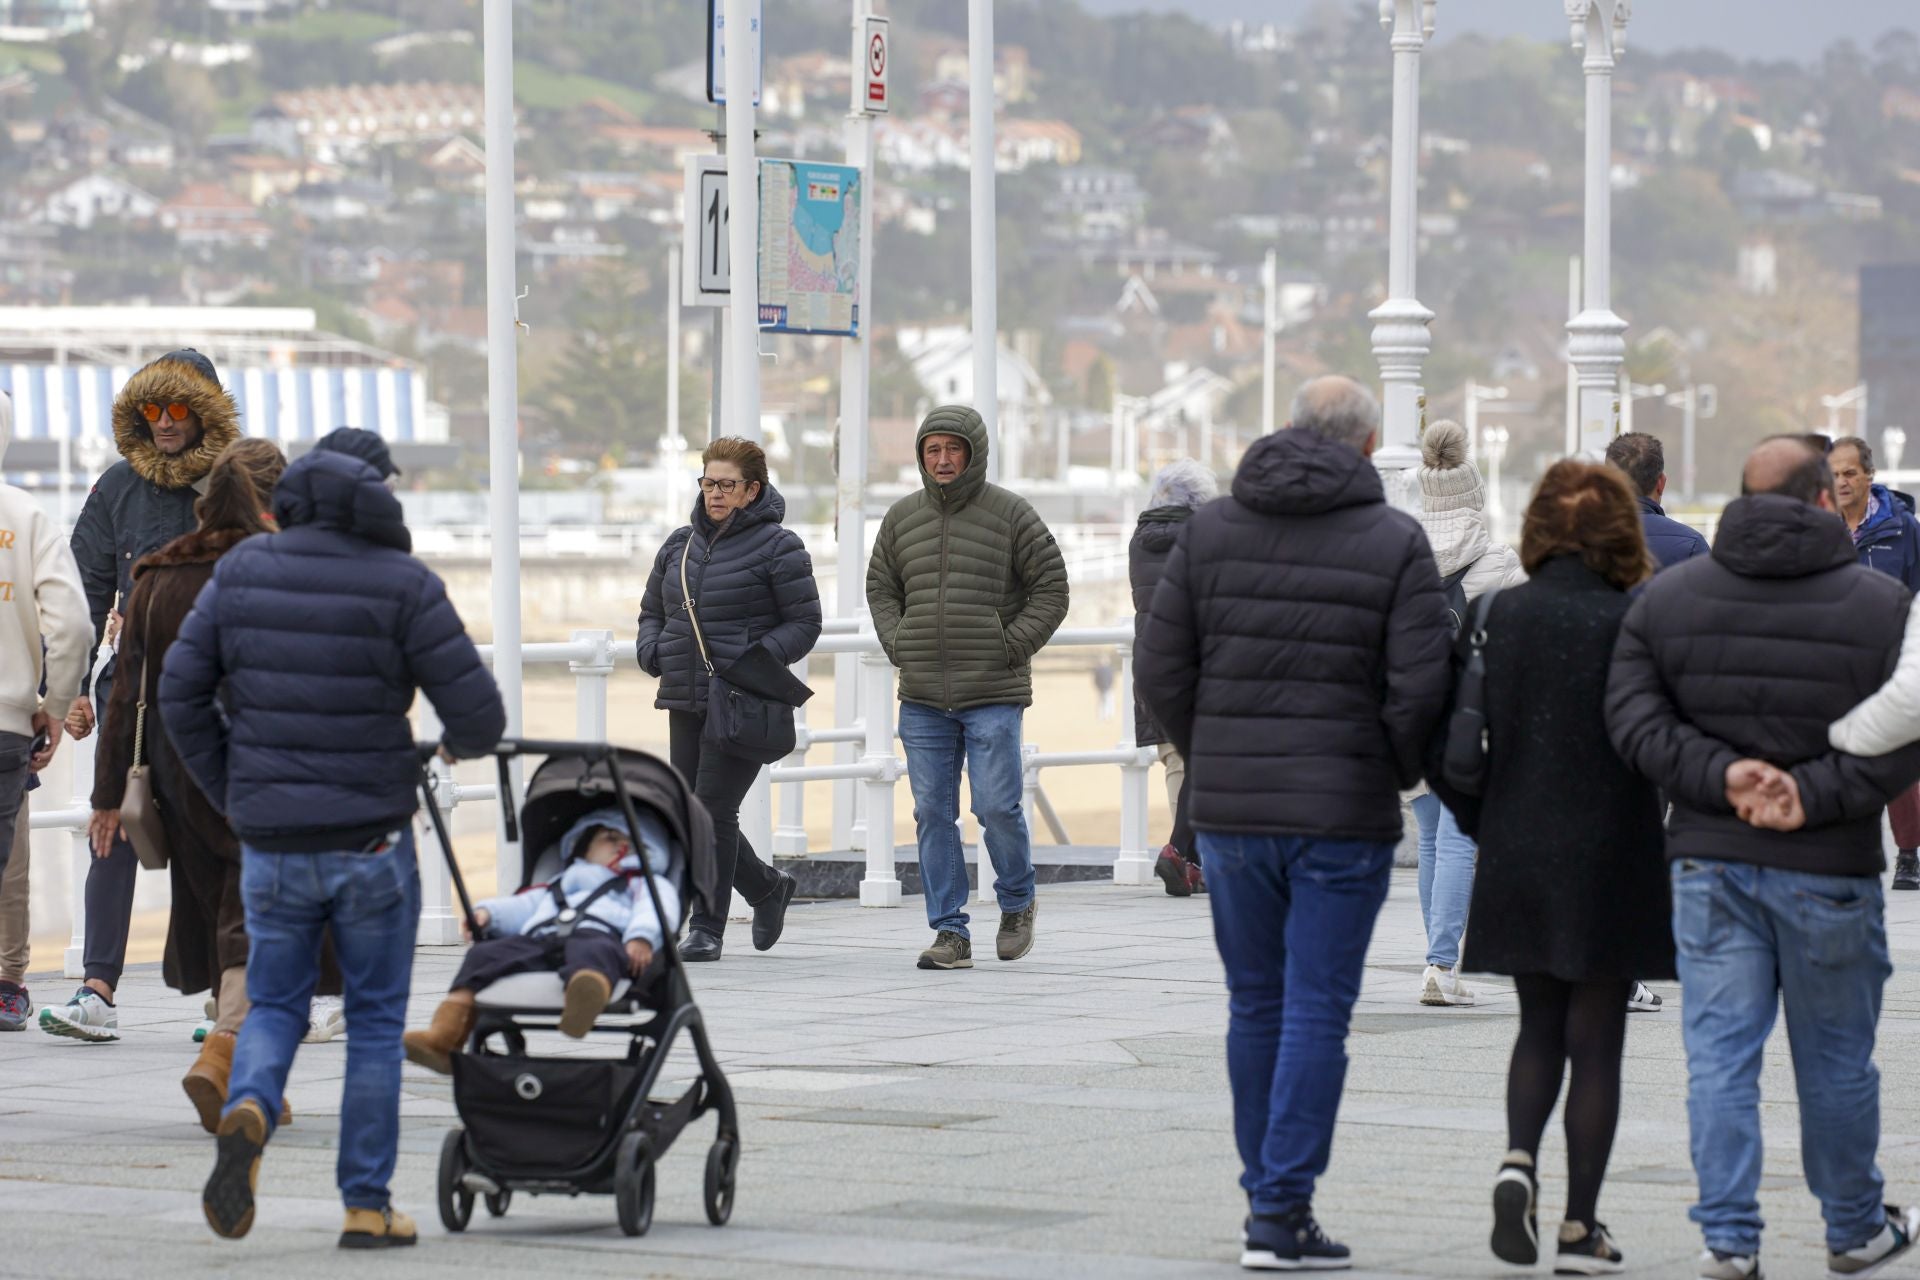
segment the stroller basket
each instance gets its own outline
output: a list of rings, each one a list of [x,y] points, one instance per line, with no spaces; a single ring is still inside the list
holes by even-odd
[[[460,1054],[452,1057],[455,1099],[476,1163],[488,1168],[510,1168],[530,1176],[558,1176],[587,1165],[626,1121],[641,1071],[622,1061],[546,1059],[532,1057]]]

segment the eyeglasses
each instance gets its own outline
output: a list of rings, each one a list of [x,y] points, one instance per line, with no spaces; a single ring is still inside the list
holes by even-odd
[[[712,479],[702,477],[699,482],[700,491],[704,494],[718,493],[724,495],[732,495],[741,482],[733,479]]]
[[[183,421],[191,411],[187,404],[180,402],[172,402],[163,407],[160,404],[149,402],[142,406],[142,414],[149,423],[158,423],[164,414],[176,422]]]

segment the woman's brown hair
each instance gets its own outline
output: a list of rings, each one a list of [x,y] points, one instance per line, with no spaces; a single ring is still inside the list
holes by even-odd
[[[1639,508],[1623,473],[1611,466],[1566,459],[1554,464],[1543,477],[1524,516],[1520,558],[1530,576],[1547,560],[1560,555],[1577,554],[1585,565],[1619,590],[1628,590],[1652,577],[1656,567],[1645,540]]]
[[[278,446],[262,438],[242,438],[221,451],[208,474],[206,492],[196,502],[195,512],[201,531],[234,530],[246,533],[277,532],[278,527],[270,511],[271,495],[288,462]]]
[[[715,461],[731,463],[738,467],[745,482],[766,488],[769,476],[765,452],[759,445],[740,437],[722,437],[711,442],[703,452],[702,467]]]

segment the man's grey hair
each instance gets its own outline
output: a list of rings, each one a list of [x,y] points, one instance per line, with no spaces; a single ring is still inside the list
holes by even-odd
[[[1363,451],[1369,438],[1377,434],[1381,420],[1380,404],[1367,389],[1351,379],[1339,376],[1323,376],[1309,381],[1300,387],[1293,398],[1289,412],[1289,427],[1303,429]]]
[[[1154,478],[1147,504],[1149,508],[1170,507],[1197,509],[1214,500],[1219,494],[1218,479],[1212,470],[1195,459],[1180,459],[1164,467]]]

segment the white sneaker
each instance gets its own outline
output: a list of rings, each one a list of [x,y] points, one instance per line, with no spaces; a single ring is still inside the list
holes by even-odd
[[[310,1021],[309,1028],[302,1042],[311,1044],[328,1042],[346,1033],[346,1025],[342,998],[335,996],[315,996],[310,1005]]]
[[[41,1010],[39,1024],[42,1030],[52,1035],[94,1042],[118,1041],[117,1007],[109,1004],[93,989],[82,986],[65,1006],[48,1006]]]
[[[1471,1006],[1475,1004],[1475,996],[1471,988],[1460,980],[1456,972],[1429,965],[1425,970],[1419,1003],[1430,1006]]]
[[[1698,1280],[1763,1280],[1758,1255],[1724,1255],[1709,1249],[1701,1253],[1696,1272]]]
[[[1636,981],[1628,1002],[1628,1011],[1633,1012],[1659,1012],[1663,1006],[1662,998],[1651,990],[1645,983]]]
[[[1920,1209],[1902,1210],[1889,1204],[1886,1208],[1886,1222],[1880,1233],[1864,1245],[1841,1253],[1829,1253],[1828,1280],[1857,1280],[1877,1274],[1886,1266],[1909,1251],[1920,1234]]]

